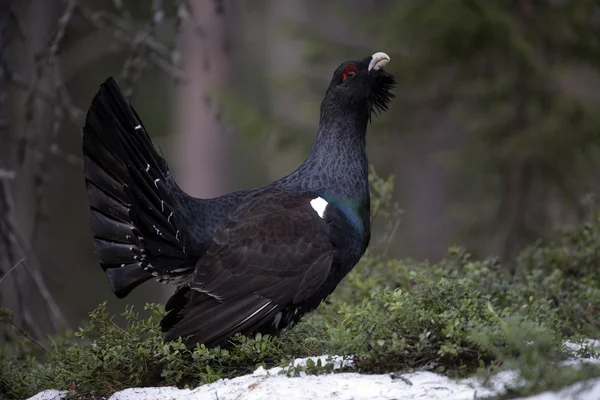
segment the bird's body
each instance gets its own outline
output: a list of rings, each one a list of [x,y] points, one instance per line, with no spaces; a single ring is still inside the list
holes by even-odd
[[[316,308],[356,264],[368,246],[370,235],[368,169],[365,134],[371,114],[375,109],[386,110],[394,78],[380,68],[390,60],[384,53],[377,53],[365,60],[343,63],[335,73],[322,104],[318,134],[309,156],[295,171],[265,187],[232,193],[212,199],[199,199],[189,196],[177,186],[164,160],[155,150],[139,118],[112,78],[104,83],[90,106],[84,129],[84,152],[86,181],[90,202],[96,254],[116,295],[123,298],[134,288],[152,277],[179,287],[166,306],[168,313],[161,323],[167,339],[185,337],[188,344],[203,343],[211,345],[220,343],[238,332],[247,333],[259,332],[275,334],[298,321],[302,315]]]

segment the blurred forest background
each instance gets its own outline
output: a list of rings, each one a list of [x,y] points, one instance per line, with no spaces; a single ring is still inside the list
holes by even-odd
[[[235,0],[4,0],[0,5],[0,304],[13,309],[18,326],[39,338],[65,327],[75,328],[98,303],[107,298],[112,309],[121,311],[125,304],[165,300],[168,288],[150,282],[122,302],[115,299],[94,256],[81,159],[81,130],[87,107],[104,78],[116,76],[156,142],[162,149],[181,186],[192,195],[208,197],[265,184],[292,171],[307,153],[317,130],[319,104],[335,67],[344,60],[361,58],[382,50],[392,57],[387,69],[398,77],[399,84],[389,113],[375,119],[369,130],[369,158],[380,176],[394,175],[396,200],[403,211],[401,224],[389,251],[395,257],[437,260],[444,256],[449,245],[459,244],[478,254],[512,258],[523,245],[551,236],[555,226],[582,221],[600,188],[600,4],[594,0]]]

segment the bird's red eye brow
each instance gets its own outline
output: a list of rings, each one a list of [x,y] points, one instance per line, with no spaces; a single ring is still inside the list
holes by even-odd
[[[358,70],[356,66],[352,65],[346,67],[342,75],[342,79],[343,81],[355,75],[357,71]]]

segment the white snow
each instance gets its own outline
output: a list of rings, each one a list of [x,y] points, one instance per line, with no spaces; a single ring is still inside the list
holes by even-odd
[[[474,398],[476,391],[466,385],[457,385],[449,379],[429,372],[422,372],[403,375],[403,379],[392,379],[390,375],[363,375],[355,373],[347,373],[316,376],[311,375],[300,378],[289,378],[284,375],[272,374],[264,370],[258,370],[254,374],[229,380],[223,380],[192,390],[160,391],[156,389],[129,389],[113,395],[109,400],[138,400],[145,397],[160,400],[174,399],[181,400],[227,400],[242,399],[246,400],[279,399],[291,400],[312,399],[360,400],[375,399],[443,399],[470,400]],[[479,396],[491,392],[477,391]]]
[[[600,340],[588,339],[582,341],[582,343],[564,342],[564,347],[568,350],[569,350],[573,353],[577,352],[578,351],[584,347],[590,348],[596,350],[600,350]],[[598,359],[593,359],[596,360]]]
[[[66,397],[67,393],[67,391],[61,391],[53,389],[49,389],[41,392],[34,396],[29,398],[28,400],[61,400]]]
[[[300,377],[293,378],[280,373],[283,369],[278,367],[267,370],[260,367],[251,374],[231,379],[225,379],[193,389],[179,389],[175,387],[145,388],[131,388],[113,394],[108,400],[142,400],[146,399],[163,400],[279,400],[319,399],[324,400],[360,400],[364,399],[383,400],[393,399],[400,400],[419,399],[426,400],[471,400],[504,393],[506,387],[518,385],[519,381],[518,373],[514,371],[501,372],[492,377],[486,386],[476,377],[457,381],[435,373],[423,371],[401,374],[365,375],[354,373],[341,373],[317,375],[307,375],[301,372]],[[558,392],[547,392],[520,400],[600,400],[600,378],[585,382],[579,382]],[[62,400],[66,395],[66,391],[46,390],[28,400]],[[352,365],[351,361],[338,357],[332,357],[330,362],[335,369]],[[583,365],[588,362],[600,362],[600,359],[573,359],[568,362]],[[294,360],[294,366],[306,365],[308,358]],[[566,348],[576,351],[580,345],[566,342]],[[313,361],[321,360],[324,365],[330,357],[312,357]],[[600,347],[600,341],[588,341],[588,345]]]

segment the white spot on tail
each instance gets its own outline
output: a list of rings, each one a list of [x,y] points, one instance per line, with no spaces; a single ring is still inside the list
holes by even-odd
[[[161,180],[159,179],[155,179],[154,183],[156,188],[158,188],[158,182]]]
[[[310,201],[310,203],[312,208],[316,211],[320,218],[324,218],[324,214],[328,203],[327,201],[320,197],[318,197]]]
[[[161,211],[164,212],[164,202],[165,201],[161,200]]]
[[[135,125],[135,130],[140,130],[141,129],[141,125],[137,125],[136,127]]]
[[[148,163],[145,170],[147,173],[150,169],[150,165]]]
[[[171,211],[168,217],[167,221],[170,223],[171,223],[170,219],[171,219],[173,215],[173,211]]]
[[[160,230],[155,226],[157,225],[152,225],[156,233],[160,236],[162,236],[162,234]]]
[[[170,271],[170,273],[179,273],[187,271],[191,269],[192,268],[186,267],[185,268],[181,268],[175,269]]]

